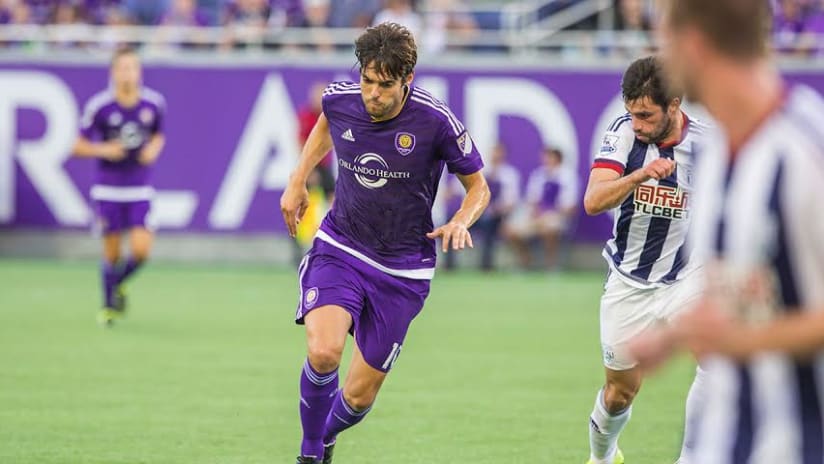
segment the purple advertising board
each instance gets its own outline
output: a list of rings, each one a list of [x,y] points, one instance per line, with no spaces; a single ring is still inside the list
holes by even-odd
[[[146,64],[143,82],[164,95],[168,104],[165,127],[167,144],[152,177],[156,189],[155,220],[162,229],[192,232],[286,233],[279,212],[279,197],[299,151],[297,114],[315,83],[352,77],[350,66],[222,66]],[[88,195],[94,166],[92,161],[70,157],[71,147],[78,132],[80,113],[87,99],[107,85],[106,64],[24,64],[0,63],[0,228],[31,228],[86,227],[94,220]],[[623,112],[619,96],[621,70],[575,70],[478,68],[420,67],[415,82],[445,100],[466,126],[482,153],[499,141],[507,146],[511,161],[521,172],[524,186],[529,172],[538,166],[540,149],[548,144],[562,148],[566,162],[578,171],[582,192],[594,151],[607,124]],[[612,229],[610,216],[587,217],[581,212],[574,238],[588,242],[604,240]],[[789,81],[806,83],[824,94],[824,72],[790,72]]]

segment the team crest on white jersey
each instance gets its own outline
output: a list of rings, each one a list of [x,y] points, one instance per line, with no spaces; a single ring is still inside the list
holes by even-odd
[[[647,185],[645,184],[640,186],[635,190],[634,201],[636,211],[653,216],[671,219],[688,219],[688,193],[680,188],[657,185]]]
[[[342,139],[352,142],[356,141],[355,140],[351,129],[346,129],[341,136]]]
[[[396,134],[395,141],[395,147],[399,153],[403,156],[407,156],[414,150],[415,146],[415,135],[408,132],[400,132]]]

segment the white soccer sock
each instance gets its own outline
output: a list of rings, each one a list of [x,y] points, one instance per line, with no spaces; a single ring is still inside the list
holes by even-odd
[[[706,389],[708,383],[706,377],[707,372],[699,366],[696,369],[696,374],[687,396],[685,410],[684,438],[679,461],[679,464],[689,464],[691,455],[694,449],[696,438],[699,412],[702,404],[706,398]]]
[[[590,428],[589,432],[591,455],[592,461],[596,464],[612,464],[617,448],[617,444],[620,433],[630,418],[631,414],[631,406],[619,414],[614,416],[607,411],[603,401],[603,388],[598,393],[593,411],[590,418]]]

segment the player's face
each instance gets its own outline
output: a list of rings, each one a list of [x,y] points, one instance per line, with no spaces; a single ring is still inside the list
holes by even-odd
[[[642,97],[642,98],[624,103],[631,116],[633,130],[637,138],[645,143],[652,144],[656,144],[665,140],[671,131],[673,126],[673,119],[670,114],[669,107],[666,112],[662,107],[655,103],[648,97]]]
[[[390,78],[377,73],[374,67],[368,66],[361,71],[361,89],[362,97],[366,110],[371,117],[376,120],[381,120],[388,119],[395,116],[400,111],[405,95],[405,86],[409,84],[412,79],[412,75],[408,76],[406,81],[396,78]]]
[[[701,59],[702,53],[697,51],[695,41],[694,31],[681,29],[677,30],[669,25],[669,11],[665,8],[665,13],[661,15],[657,27],[656,35],[660,46],[660,52],[668,77],[675,86],[684,90],[685,97],[694,101],[700,101],[700,94],[698,90],[698,83],[702,73]]]
[[[116,89],[129,91],[138,87],[141,79],[141,67],[139,59],[135,54],[126,54],[120,56],[112,63],[111,72],[111,80]]]

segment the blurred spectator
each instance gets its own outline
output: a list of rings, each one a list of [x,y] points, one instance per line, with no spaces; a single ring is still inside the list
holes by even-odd
[[[35,21],[32,13],[32,9],[24,0],[11,0],[9,9],[10,13],[9,23],[14,24],[31,24]]]
[[[171,0],[124,0],[123,5],[129,17],[134,23],[144,25],[155,25],[159,23],[165,12],[169,10]]]
[[[271,1],[265,0],[233,0],[227,4],[223,17],[222,24],[227,27],[227,39],[222,46],[240,48],[249,45],[261,45],[269,29],[279,29],[289,26],[297,26],[303,22],[301,5],[300,0],[275,0]]]
[[[459,0],[427,0],[424,4],[424,15],[425,33],[423,39],[422,48],[424,53],[435,54],[445,50],[449,33],[457,34],[467,41],[477,34],[478,27],[474,17],[469,13],[469,9]]]
[[[67,1],[60,1],[54,7],[50,23],[61,26],[61,28],[53,31],[51,39],[56,47],[78,47],[86,45],[76,39],[78,33],[83,34],[88,26],[85,14],[85,10],[80,6]]]
[[[480,268],[485,271],[494,270],[494,252],[501,226],[517,205],[519,198],[520,175],[516,169],[506,161],[507,151],[505,146],[499,143],[493,149],[488,163],[484,170],[484,174],[488,182],[491,194],[490,203],[473,228],[478,233],[472,235],[480,239],[481,251],[481,257]]]
[[[617,53],[626,57],[634,57],[648,53],[652,53],[651,20],[644,0],[617,0],[615,11],[615,30],[622,32],[620,41],[609,30],[598,35],[602,50],[605,49],[611,54]]]
[[[53,0],[26,0],[19,2],[28,4],[28,12],[29,18],[27,22],[38,24],[47,24],[53,19],[52,16],[54,8],[57,2]]]
[[[124,26],[128,26],[132,25],[131,19],[126,10],[118,7],[111,7],[106,10],[105,25],[109,27],[102,30],[98,42],[100,47],[104,49],[114,49],[125,46],[132,46],[137,44],[131,44],[126,41],[122,40],[119,29]]]
[[[7,24],[12,22],[12,18],[13,8],[15,0],[0,0],[0,24]]]
[[[122,8],[120,0],[87,0],[83,2],[86,18],[89,23],[101,25],[106,24],[110,14],[110,9],[118,9]]]
[[[197,4],[195,0],[172,0],[170,9],[161,17],[160,24],[168,26],[208,26],[209,22],[207,17],[202,11],[198,9]]]
[[[206,15],[201,12],[198,7],[195,0],[172,0],[171,7],[160,20],[160,24],[165,27],[160,29],[158,33],[162,35],[164,42],[170,45],[178,45],[187,48],[195,47],[207,43],[207,37],[202,31],[192,30],[192,28],[204,27],[209,25],[209,21]]]
[[[393,22],[405,26],[413,35],[418,42],[420,41],[422,28],[422,20],[419,14],[414,11],[411,0],[384,0],[384,8],[377,13],[373,21],[373,25],[380,24],[386,22]]]
[[[299,222],[293,248],[293,259],[299,264],[305,249],[309,247],[314,236],[326,212],[334,199],[335,178],[333,170],[335,165],[331,151],[323,158],[310,175],[307,181],[307,188],[310,194],[308,206],[303,219]],[[327,84],[318,81],[310,88],[306,103],[298,109],[298,137],[299,147],[303,148],[322,111],[322,94]]]
[[[526,208],[522,209],[506,227],[504,234],[511,243],[518,254],[520,265],[527,270],[533,268],[532,257],[532,242],[537,238],[542,242],[544,253],[544,264],[547,270],[555,270],[558,266],[558,247],[563,234],[569,230],[578,202],[578,181],[577,174],[563,165],[562,153],[558,149],[546,148],[541,155],[542,165],[534,170],[530,175],[527,186]]]
[[[372,23],[375,16],[380,9],[382,5],[380,0],[335,0],[331,2],[331,9],[329,17],[329,27],[356,28],[363,28],[368,27]]]
[[[227,36],[223,44],[224,48],[229,47],[242,48],[248,45],[256,44],[261,45],[270,22],[277,27],[283,27],[286,23],[285,13],[279,18],[277,14],[273,15],[267,0],[236,0],[227,4],[222,22],[226,29]]]
[[[304,22],[302,26],[310,28],[311,41],[317,50],[326,51],[333,51],[334,47],[333,40],[323,28],[329,27],[331,7],[330,0],[303,0],[302,6]]]
[[[774,47],[781,52],[788,53],[794,52],[799,44],[802,32],[805,30],[805,12],[804,5],[798,0],[779,0],[775,6],[774,20],[773,25],[773,33]]]
[[[319,82],[311,86],[306,103],[299,108],[297,113],[298,119],[298,138],[299,146],[302,148],[309,136],[322,111],[322,94],[327,84]],[[330,152],[321,160],[316,169],[319,173],[319,181],[331,205],[333,200],[335,184],[334,165],[333,154]]]

